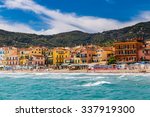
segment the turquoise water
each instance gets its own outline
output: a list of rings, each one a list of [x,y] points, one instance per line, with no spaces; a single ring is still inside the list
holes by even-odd
[[[68,74],[62,73],[63,74],[55,73],[42,73],[24,74],[26,73],[18,74],[13,73],[11,74],[7,74],[1,73],[0,76],[0,99],[3,100],[77,100],[81,99],[86,100],[106,100],[106,99],[110,100],[115,100],[119,99],[120,100],[124,99],[126,100],[130,99],[139,100],[143,99],[145,100],[150,99],[150,74],[114,74],[88,73],[90,74],[84,73],[72,73]]]

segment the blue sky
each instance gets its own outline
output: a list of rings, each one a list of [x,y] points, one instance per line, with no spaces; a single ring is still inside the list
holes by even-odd
[[[136,23],[148,21],[150,20],[150,0],[0,0],[0,29],[17,32],[34,33],[47,35],[54,34],[71,31],[75,30],[79,30],[84,32],[93,33],[100,32],[108,30],[117,29],[136,24]]]

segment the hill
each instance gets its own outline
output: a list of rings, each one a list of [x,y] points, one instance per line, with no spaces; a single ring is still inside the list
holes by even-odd
[[[0,46],[12,46],[21,47],[36,46],[46,46],[50,48],[52,47],[61,46],[67,46],[71,47],[76,45],[85,44],[93,44],[105,46],[112,45],[114,41],[123,40],[124,40],[135,37],[143,37],[147,40],[149,40],[150,38],[150,22],[145,22],[137,24],[136,25],[124,28],[117,30],[106,31],[101,33],[96,33],[92,34],[86,33],[79,31],[75,31],[57,34],[55,35],[42,35],[30,34],[20,33],[10,32],[2,30],[0,30]]]

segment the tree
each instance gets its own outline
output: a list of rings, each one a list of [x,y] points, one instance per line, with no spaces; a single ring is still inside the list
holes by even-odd
[[[108,60],[108,65],[112,64],[116,64],[116,60],[114,56],[111,56]]]

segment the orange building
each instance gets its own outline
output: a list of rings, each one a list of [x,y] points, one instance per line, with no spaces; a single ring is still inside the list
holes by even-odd
[[[138,52],[143,45],[143,39],[139,38],[135,38],[137,39],[133,39],[125,42],[116,42],[114,43],[115,51],[115,57],[118,63],[125,63],[123,62],[127,63],[130,63],[139,61]]]
[[[96,50],[97,46],[91,45],[87,45],[87,46],[80,48],[80,49],[79,53],[78,53],[81,59],[82,63],[92,63],[93,62],[93,58],[96,54]]]

